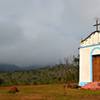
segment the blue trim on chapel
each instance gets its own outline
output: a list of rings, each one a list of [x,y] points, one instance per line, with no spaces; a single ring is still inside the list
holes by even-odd
[[[84,86],[90,82],[79,82],[79,86]]]
[[[100,45],[100,43],[91,45],[83,46],[78,47],[80,48],[85,48],[89,47],[96,46]]]

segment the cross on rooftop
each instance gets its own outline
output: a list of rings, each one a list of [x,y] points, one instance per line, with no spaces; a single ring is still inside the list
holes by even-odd
[[[98,28],[100,27],[98,27],[100,24],[98,20],[98,17],[96,20],[96,24],[92,26],[96,26],[96,31],[98,31]]]

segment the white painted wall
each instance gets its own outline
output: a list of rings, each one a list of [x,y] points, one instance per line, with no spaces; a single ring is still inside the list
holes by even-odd
[[[91,73],[90,75],[90,62],[91,58],[90,60],[90,54],[92,50],[94,50],[92,54],[92,55],[96,55],[100,54],[100,49],[94,49],[96,48],[100,48],[100,45],[95,45],[97,46],[93,46],[81,48],[80,48],[79,52],[80,50],[80,61],[79,74],[79,82],[91,82],[90,77]]]
[[[90,82],[90,48],[80,48],[80,62],[79,75],[79,82]]]

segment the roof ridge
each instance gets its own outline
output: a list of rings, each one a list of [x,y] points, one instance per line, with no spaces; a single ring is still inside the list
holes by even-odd
[[[100,31],[93,31],[95,32],[93,32],[85,38],[80,41],[83,42],[91,36],[91,35],[96,33],[97,32],[99,33]]]

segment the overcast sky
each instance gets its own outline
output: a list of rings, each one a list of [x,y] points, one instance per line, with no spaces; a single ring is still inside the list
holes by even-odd
[[[95,17],[100,17],[100,0],[0,0],[0,63],[8,63],[22,65],[45,65],[58,63],[60,61],[64,59],[64,57],[69,57],[73,55],[77,55],[78,54],[78,50],[80,39],[86,36],[96,29],[92,26],[95,22]]]

